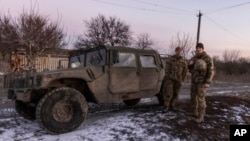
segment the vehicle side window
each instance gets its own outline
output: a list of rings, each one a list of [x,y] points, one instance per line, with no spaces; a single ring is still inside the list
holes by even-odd
[[[85,55],[83,54],[79,56],[75,56],[71,58],[70,59],[70,68],[77,68],[85,66],[84,65],[84,59]]]
[[[136,61],[135,54],[131,53],[124,53],[118,52],[118,54],[117,58],[114,63],[114,66],[119,67],[136,67]]]
[[[140,59],[142,67],[147,68],[156,68],[156,65],[154,56],[140,56]]]
[[[105,65],[105,50],[99,50],[101,51],[97,51],[89,52],[87,53],[86,62],[87,67],[88,65],[92,65],[96,66],[101,65]]]

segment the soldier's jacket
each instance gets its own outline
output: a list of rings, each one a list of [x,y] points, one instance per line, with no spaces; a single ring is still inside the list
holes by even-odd
[[[174,55],[170,57],[166,60],[165,77],[167,79],[176,80],[174,81],[182,82],[184,81],[187,73],[187,67],[186,62],[183,58],[183,57],[175,55]]]
[[[192,75],[191,77],[191,81],[195,83],[201,83],[206,84],[204,83],[210,84],[214,75],[214,66],[212,58],[205,52],[201,53],[203,54],[196,55],[190,59],[194,61],[194,63],[193,65],[189,65],[189,67],[188,67]]]

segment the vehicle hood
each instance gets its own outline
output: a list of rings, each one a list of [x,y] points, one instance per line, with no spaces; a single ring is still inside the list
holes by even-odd
[[[86,81],[93,81],[103,75],[103,67],[95,66],[91,67],[92,66],[88,67],[80,68],[75,68],[63,69],[51,71],[40,72],[39,75],[44,78],[52,79],[69,78],[77,78],[84,79]]]

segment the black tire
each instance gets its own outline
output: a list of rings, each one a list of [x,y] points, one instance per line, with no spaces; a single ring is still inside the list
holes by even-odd
[[[160,106],[163,106],[164,104],[163,94],[161,93],[160,93],[156,95]]]
[[[133,106],[137,105],[140,101],[142,99],[139,98],[135,98],[137,99],[131,99],[122,101],[128,106]]]
[[[88,110],[88,106],[84,96],[78,91],[72,88],[67,87],[63,87],[61,88],[57,88],[47,93],[39,102],[36,109],[36,117],[38,122],[40,126],[49,132],[53,134],[57,134],[62,133],[73,131],[75,129],[79,127],[86,117],[87,115]]]
[[[164,96],[163,96],[166,90],[166,81],[163,81],[162,84],[161,88],[160,93],[159,93],[156,95],[160,106],[163,106],[164,104]]]
[[[35,116],[36,108],[35,106],[31,106],[27,104],[29,103],[25,103],[21,101],[17,100],[15,100],[15,109],[18,114],[26,119],[31,120],[35,120],[36,118]]]

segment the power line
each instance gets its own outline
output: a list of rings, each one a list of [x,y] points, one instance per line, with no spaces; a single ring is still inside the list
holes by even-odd
[[[130,6],[125,5],[121,4],[114,3],[100,0],[91,0],[99,3],[102,3],[110,5],[122,7],[134,9],[146,11],[157,12],[157,11],[149,9],[143,8],[141,8]]]
[[[249,4],[250,4],[250,2],[244,2],[246,3],[242,3],[230,6],[222,8],[221,8],[214,10],[204,10],[209,12],[206,12],[206,14],[217,12],[218,12],[230,9],[242,6]]]
[[[108,5],[123,7],[133,9],[144,11],[155,12],[160,13],[173,14],[188,15],[192,15],[190,14],[181,13],[175,12],[171,12],[156,10],[146,8],[142,8],[138,7],[130,6],[122,4],[115,3],[101,0],[91,0],[99,3],[109,4]]]
[[[238,38],[239,39],[249,42],[249,41],[245,39],[230,31],[221,25],[216,22],[205,14],[203,15],[213,23],[219,27],[226,32]]]
[[[195,11],[190,11],[176,8],[165,6],[154,3],[142,1],[140,0],[134,0],[135,2],[142,3],[149,5],[151,5],[157,7],[164,8],[176,11],[181,12],[189,13],[190,14],[194,12]]]

